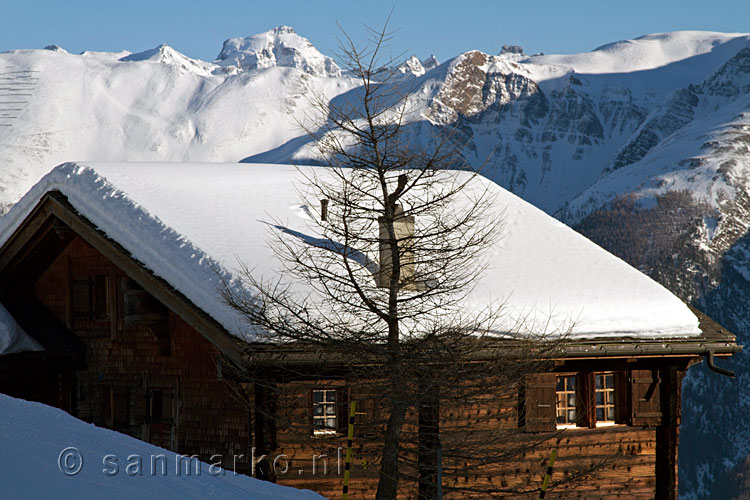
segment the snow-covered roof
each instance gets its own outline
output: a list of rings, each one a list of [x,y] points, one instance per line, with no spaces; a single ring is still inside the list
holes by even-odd
[[[83,163],[60,164],[41,180],[0,221],[0,246],[6,241],[47,191],[60,190],[75,208],[152,271],[174,287],[233,334],[252,341],[261,333],[246,325],[238,314],[223,302],[218,291],[220,276],[229,281],[238,275],[241,261],[265,278],[272,278],[278,268],[274,253],[267,243],[272,221],[279,221],[289,228],[310,235],[309,212],[301,200],[302,176],[293,166],[253,164],[166,163]],[[641,339],[687,337],[699,334],[698,320],[685,304],[662,286],[550,216],[502,188],[480,177],[473,181],[478,188],[488,187],[496,197],[491,216],[503,218],[503,235],[491,249],[491,264],[466,300],[465,307],[481,309],[491,302],[504,303],[500,329],[511,329],[523,318],[529,326],[556,330],[573,324],[573,338],[628,337]]]
[[[313,492],[274,484],[195,460],[181,459],[181,455],[111,430],[100,428],[77,419],[62,410],[34,402],[25,401],[0,394],[0,413],[3,417],[0,423],[0,460],[4,464],[3,477],[3,498],[18,498],[80,499],[105,498],[115,500],[127,500],[138,498],[175,499],[238,498],[249,500],[324,500],[321,496]],[[138,474],[128,473],[125,468],[135,463],[141,467]],[[106,463],[101,462],[105,457],[109,457]]]
[[[24,351],[41,351],[45,349],[34,339],[25,332],[17,323],[10,313],[0,303],[0,355],[11,354]]]

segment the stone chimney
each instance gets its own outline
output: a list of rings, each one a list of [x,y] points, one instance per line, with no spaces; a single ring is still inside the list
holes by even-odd
[[[414,282],[415,268],[413,249],[414,227],[414,217],[405,215],[401,205],[396,205],[394,216],[394,228],[395,236],[398,241],[400,257],[400,280],[402,289],[417,289]],[[379,287],[388,287],[392,271],[392,263],[388,232],[385,222],[384,217],[378,217],[380,246],[379,252],[380,260],[380,268],[377,281]]]

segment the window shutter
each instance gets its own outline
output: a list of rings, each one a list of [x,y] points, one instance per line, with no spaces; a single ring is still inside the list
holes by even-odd
[[[625,372],[616,372],[614,377],[615,401],[615,424],[627,424],[630,416],[627,409],[628,389],[627,378]]]
[[[344,387],[336,388],[337,421],[338,432],[342,434],[348,434],[349,414],[349,399],[348,388]]]
[[[660,410],[659,393],[659,379],[657,370],[629,370],[630,396],[629,407],[631,411],[631,425],[636,426],[656,426],[660,424],[662,415]]]
[[[88,318],[91,310],[91,303],[89,282],[87,277],[74,277],[73,284],[72,302],[73,316],[76,318]]]
[[[577,420],[576,425],[579,427],[595,427],[595,421],[594,380],[593,382],[594,374],[591,372],[581,372],[576,375],[577,415]]]
[[[92,294],[92,310],[93,318],[99,320],[105,320],[109,319],[108,302],[107,303],[108,293],[108,276],[101,274],[96,274],[91,278]]]
[[[374,398],[366,398],[357,400],[357,404],[355,418],[355,434],[361,437],[375,437],[377,434],[377,426],[379,422],[376,409],[377,403]]]
[[[309,434],[313,436],[315,427],[314,426],[314,398],[313,394],[315,389],[311,387],[308,392],[308,410],[309,418],[308,422],[309,428]]]
[[[543,374],[533,374],[527,375],[525,380],[524,429],[527,432],[537,432],[554,431],[556,428],[556,376],[552,373],[545,373]]]

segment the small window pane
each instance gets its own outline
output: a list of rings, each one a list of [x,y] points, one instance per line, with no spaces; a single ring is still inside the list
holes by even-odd
[[[557,378],[556,383],[557,392],[556,393],[556,421],[558,425],[573,425],[576,421],[576,405],[575,382],[575,376],[562,376]]]
[[[337,429],[336,406],[336,389],[315,389],[312,395],[312,411],[313,429],[315,433],[322,434],[331,434],[331,430]]]
[[[614,379],[615,375],[611,373],[595,374],[595,400],[596,410],[595,415],[597,423],[606,422],[614,423],[615,409]]]

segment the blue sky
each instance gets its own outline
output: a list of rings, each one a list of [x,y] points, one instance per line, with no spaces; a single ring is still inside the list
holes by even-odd
[[[212,2],[173,1],[47,0],[3,0],[0,4],[0,51],[57,44],[73,53],[89,50],[108,51],[127,50],[135,52],[152,48],[164,42],[190,57],[208,60],[215,58],[225,38],[255,34],[279,25],[290,25],[326,54],[335,55],[339,22],[356,39],[364,38],[362,23],[380,27],[394,6],[391,26],[398,29],[388,47],[393,55],[414,53],[423,58],[433,53],[442,61],[467,50],[478,49],[488,53],[497,53],[503,44],[521,44],[528,52],[571,53],[591,50],[602,44],[650,33],[685,29],[736,32],[750,32],[750,3],[746,0],[680,0],[602,0],[596,1],[556,0],[496,1],[454,0],[412,1],[399,3],[313,0],[301,1],[267,0],[260,2],[252,1],[216,0]]]

